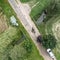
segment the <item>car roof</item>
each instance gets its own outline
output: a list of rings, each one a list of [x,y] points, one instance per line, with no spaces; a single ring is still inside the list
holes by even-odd
[[[51,51],[50,47],[49,49],[48,47],[47,52]]]

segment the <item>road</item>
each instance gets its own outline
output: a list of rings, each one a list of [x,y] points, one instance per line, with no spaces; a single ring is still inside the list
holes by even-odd
[[[30,17],[24,8],[22,4],[19,0],[8,0],[8,1],[15,12],[20,21],[26,30],[29,34],[31,38],[35,44],[39,52],[39,54],[43,56],[44,60],[52,60],[49,56],[46,51],[41,45],[39,45],[41,44],[36,41],[37,40],[37,36],[40,35],[40,34],[34,23],[31,19]],[[31,31],[33,26],[34,30],[35,30],[35,33],[34,33]]]

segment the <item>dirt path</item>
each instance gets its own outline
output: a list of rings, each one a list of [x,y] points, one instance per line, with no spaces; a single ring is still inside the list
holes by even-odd
[[[26,14],[26,11],[23,6],[21,2],[18,0],[8,0],[10,4],[14,10],[17,15],[17,16],[21,22],[22,24],[29,34],[36,46],[39,51],[40,55],[42,55],[44,59],[45,60],[52,60],[49,56],[46,51],[40,44],[41,43],[37,43],[36,39],[38,35],[40,35],[39,31],[38,30],[33,22],[28,14],[27,12]],[[35,31],[35,33],[33,33],[31,32],[32,28],[33,27]],[[16,3],[16,1],[17,1],[17,2]]]

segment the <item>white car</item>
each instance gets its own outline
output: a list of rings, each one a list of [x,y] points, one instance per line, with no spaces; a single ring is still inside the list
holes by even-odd
[[[54,59],[54,55],[49,47],[47,50],[47,52],[50,56],[50,57]]]

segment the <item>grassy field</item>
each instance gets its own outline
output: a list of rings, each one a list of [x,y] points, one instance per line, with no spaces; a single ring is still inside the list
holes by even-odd
[[[30,15],[31,17],[34,17],[40,13],[44,10],[44,8],[46,8],[50,4],[51,0],[28,0],[28,1],[27,0],[22,0],[21,2],[27,1],[31,8],[31,12],[30,12]],[[29,2],[28,1],[29,1]],[[37,8],[38,7],[38,8]]]
[[[36,1],[32,7],[30,14],[31,17],[34,17],[43,11],[49,4],[47,3],[50,3],[50,0],[38,0],[37,2],[37,0]],[[36,0],[33,1],[34,2]],[[48,4],[48,5],[47,6],[47,4]],[[37,9],[37,7],[38,7],[38,8]]]
[[[4,32],[0,34],[0,60],[44,60],[43,57],[39,55],[39,53],[33,42],[32,41],[28,33],[26,31],[16,16],[16,15],[11,7],[9,4],[7,0],[5,0],[3,1],[3,0],[0,0],[0,5],[2,7],[3,15],[6,15],[7,21],[6,22],[8,27],[6,30],[4,30]],[[24,49],[23,45],[25,40],[26,41],[28,39],[29,41],[31,41],[32,44],[32,52],[31,53],[27,53],[27,51]],[[15,16],[19,25],[18,27],[12,26],[9,21],[11,16],[13,15]],[[15,45],[14,46],[12,45],[14,42],[16,43],[15,41],[19,40],[22,35],[22,33],[23,33],[23,34],[25,37],[22,42],[20,42],[20,44],[17,44]],[[22,54],[22,57],[21,57],[21,54]],[[21,32],[23,32],[21,33]],[[18,54],[16,55],[16,54]],[[22,58],[22,57],[24,57]]]

